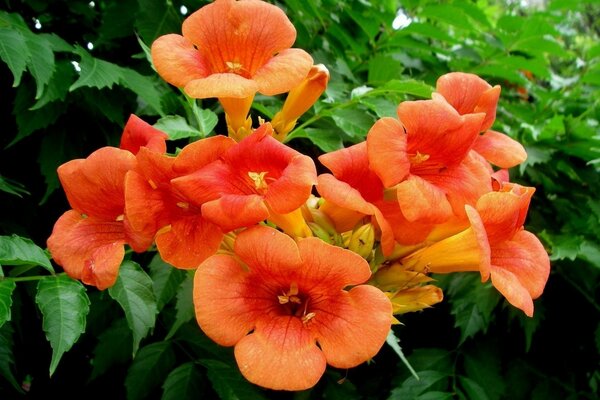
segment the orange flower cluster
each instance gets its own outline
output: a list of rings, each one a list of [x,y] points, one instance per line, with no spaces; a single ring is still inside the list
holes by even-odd
[[[366,141],[319,157],[319,161],[332,172],[318,175],[313,160],[281,142],[326,88],[329,75],[325,66],[312,66],[312,58],[302,50],[291,49],[296,31],[279,8],[258,0],[216,0],[185,19],[182,36],[173,34],[158,38],[151,48],[155,68],[164,79],[194,98],[217,97],[225,110],[229,136],[213,136],[188,144],[176,155],[167,154],[167,135],[132,115],[124,129],[120,148],[104,147],[84,159],[73,160],[59,167],[58,174],[72,209],[59,218],[47,243],[54,259],[72,277],[103,290],[115,284],[126,244],[138,253],[156,248],[163,260],[178,268],[195,269],[194,302],[199,327],[216,343],[235,347],[235,356],[242,374],[253,383],[273,389],[300,390],[315,386],[327,366],[351,368],[375,356],[383,344],[396,314],[421,310],[442,300],[442,291],[431,283],[430,273],[477,271],[497,288],[510,303],[532,316],[534,299],[542,293],[549,273],[549,259],[539,239],[522,228],[534,189],[508,182],[507,170],[526,159],[524,148],[508,136],[491,130],[501,89],[469,73],[450,73],[439,78],[433,99],[400,103],[397,118],[382,118],[369,130]],[[271,95],[288,92],[287,101],[273,120],[254,129],[248,113],[256,92]],[[320,197],[311,195],[315,185]]]

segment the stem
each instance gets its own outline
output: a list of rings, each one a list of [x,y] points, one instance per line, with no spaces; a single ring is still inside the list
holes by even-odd
[[[53,275],[37,275],[33,276],[17,277],[8,277],[0,278],[0,280],[8,280],[16,282],[35,281],[41,280],[51,276],[55,276],[66,275],[66,274],[67,273],[64,272]]]

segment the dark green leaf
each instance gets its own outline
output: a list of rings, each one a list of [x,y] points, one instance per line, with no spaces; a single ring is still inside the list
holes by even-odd
[[[174,366],[176,360],[174,351],[170,342],[157,342],[149,345],[140,349],[128,371],[125,381],[125,385],[127,393],[127,399],[131,400],[146,399],[155,389],[159,387]]]
[[[89,311],[90,302],[84,286],[79,282],[65,275],[48,277],[39,281],[37,288],[36,302],[43,316],[43,329],[53,350],[51,363],[49,369],[52,376],[63,354],[71,348],[85,330],[86,324],[86,317]]]
[[[181,18],[171,2],[167,2],[148,0],[138,0],[139,11],[135,21],[135,28],[145,43],[152,43],[158,36],[169,33],[181,33]]]
[[[163,261],[159,254],[157,253],[149,264],[150,276],[153,282],[153,290],[157,303],[157,309],[160,311],[175,295],[180,285],[186,277],[186,272],[171,265]]]
[[[189,362],[179,366],[168,375],[163,384],[163,392],[161,400],[192,400],[201,398],[205,384],[204,376],[194,362]]]
[[[15,334],[11,324],[7,323],[0,327],[0,376],[4,377],[11,385],[15,390],[22,394],[23,392],[15,377],[15,359],[13,351],[14,345],[13,335]]]
[[[45,252],[29,239],[13,234],[10,236],[0,236],[0,265],[12,265],[16,266],[21,265],[40,265],[51,273],[55,272]]]
[[[408,358],[411,364],[414,367],[416,371],[433,370],[441,372],[449,375],[453,375],[454,360],[451,352],[445,349],[439,348],[419,348],[414,350]]]
[[[94,380],[108,371],[118,365],[127,363],[131,359],[132,351],[132,335],[125,319],[118,319],[107,329],[98,336],[98,342],[93,351],[94,355],[92,362],[92,371],[90,376],[90,380]]]
[[[69,91],[73,91],[82,87],[91,87],[100,89],[105,88],[112,88],[113,84],[118,84],[122,76],[121,69],[118,65],[107,62],[93,57],[87,51],[80,47],[76,47],[75,53],[80,56],[79,66],[81,70],[79,73],[79,78],[70,86]]]
[[[0,28],[0,58],[7,64],[13,75],[13,87],[17,87],[20,83],[23,72],[26,70],[28,61],[30,56],[27,46],[25,37],[18,31],[6,28]]]
[[[16,285],[14,281],[4,279],[0,277],[0,329],[4,324],[4,323],[11,320],[12,293],[16,287]]]
[[[28,195],[30,194],[26,189],[24,185],[11,179],[4,177],[0,176],[0,190],[7,193],[20,197],[25,194]]]
[[[203,359],[198,362],[206,368],[208,377],[211,382],[214,389],[222,400],[264,400],[266,398],[257,387],[248,382],[241,374],[237,366],[233,366],[220,361],[208,359]]]
[[[156,77],[145,76],[129,68],[120,68],[119,73],[119,83],[123,86],[134,92],[139,98],[153,109],[155,114],[163,116],[166,114],[161,103],[162,94],[157,87],[161,82],[157,81]]]
[[[135,262],[127,261],[121,265],[118,278],[115,284],[108,289],[110,296],[120,304],[125,313],[126,318],[133,335],[133,355],[137,352],[141,341],[150,331],[155,325],[157,309],[156,302],[152,288],[152,280]]]
[[[390,330],[386,339],[386,343],[390,346],[399,357],[408,370],[410,371],[414,378],[419,379],[418,375],[412,366],[406,358],[399,344],[399,339],[395,335],[393,330]]]
[[[464,353],[464,362],[465,374],[468,378],[470,382],[461,382],[466,393],[473,393],[482,388],[486,395],[476,398],[488,398],[492,400],[499,400],[505,397],[505,384],[500,363],[501,357],[495,342],[490,340],[475,342],[473,350]],[[479,389],[470,383],[472,382],[476,383]]]
[[[72,65],[66,61],[58,61],[51,80],[43,94],[29,110],[37,110],[54,101],[64,101],[69,91],[69,88],[75,80],[76,74]]]
[[[399,386],[392,390],[389,400],[399,400],[414,399],[418,398],[417,396],[433,391],[442,391],[447,390],[449,376],[443,373],[436,371],[419,371],[419,380],[412,376],[407,379],[403,382]]]
[[[467,399],[477,399],[486,400],[491,399],[487,395],[485,391],[478,383],[467,377],[463,376],[458,376],[458,379],[462,387],[467,395]]]
[[[325,375],[327,381],[323,394],[323,398],[330,400],[348,400],[361,398],[356,387],[347,379],[338,372],[330,370],[326,370]]]
[[[167,340],[172,337],[183,324],[191,320],[195,317],[195,310],[193,302],[193,293],[194,271],[189,271],[186,278],[181,284],[177,292],[176,313],[174,322],[166,337]]]

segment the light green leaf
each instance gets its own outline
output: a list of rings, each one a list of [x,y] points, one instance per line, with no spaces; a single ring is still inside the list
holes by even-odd
[[[193,293],[194,271],[188,271],[187,276],[180,286],[177,292],[176,313],[174,322],[166,337],[167,340],[172,337],[183,324],[193,319],[195,315],[195,310],[193,302]]]
[[[306,138],[325,152],[329,152],[337,150],[343,147],[342,139],[335,129],[304,128],[295,130],[286,138],[285,142],[288,142],[293,139],[298,138]]]
[[[18,182],[0,175],[0,190],[6,193],[12,194],[21,198],[24,194],[28,195],[30,194],[26,189],[24,185]]]
[[[170,342],[157,342],[142,348],[134,359],[129,369],[125,380],[125,384],[128,400],[135,400],[148,398],[153,392],[164,380],[174,366],[176,360],[175,355]]]
[[[427,84],[423,82],[414,80],[392,80],[387,83],[381,87],[369,93],[369,95],[379,95],[383,92],[388,92],[397,93],[408,94],[424,98],[430,98],[434,90],[434,88]]]
[[[55,61],[54,54],[52,50],[52,45],[42,36],[30,33],[25,36],[26,43],[29,51],[30,57],[28,64],[28,69],[36,81],[36,90],[35,99],[39,99],[42,95],[45,87],[50,80],[55,68]]]
[[[197,116],[197,121],[199,125],[199,129],[202,137],[206,137],[211,133],[218,123],[218,117],[213,111],[206,109],[200,109],[195,112]]]
[[[389,55],[378,54],[369,60],[368,65],[368,80],[369,84],[380,84],[394,79],[398,79],[401,77],[403,69],[402,64],[399,60]]]
[[[208,377],[211,382],[214,389],[222,400],[266,400],[266,398],[257,387],[249,383],[241,374],[237,366],[233,366],[220,361],[208,359],[203,359],[198,362],[206,368]]]
[[[142,270],[138,264],[130,261],[126,261],[121,265],[116,283],[108,289],[110,296],[120,304],[125,313],[126,318],[133,335],[133,355],[137,352],[140,342],[150,331],[155,325],[157,310],[156,300],[152,288],[152,281],[145,271]]]
[[[0,329],[4,324],[4,323],[11,320],[12,293],[16,287],[15,281],[0,278]]]
[[[161,400],[194,400],[200,398],[204,390],[205,383],[204,376],[194,362],[189,362],[179,366],[168,375],[163,384],[163,392]]]
[[[375,122],[375,119],[368,112],[355,109],[345,108],[347,109],[335,109],[332,113],[332,118],[337,126],[347,135],[357,142],[364,140],[369,130]]]
[[[194,138],[201,137],[202,133],[197,129],[194,128],[187,123],[186,119],[181,116],[177,115],[161,117],[153,126],[157,129],[161,130],[169,135],[169,140],[175,140],[187,138]]]
[[[121,318],[115,321],[112,325],[98,336],[98,342],[93,351],[94,357],[91,362],[92,364],[92,371],[90,377],[90,381],[102,375],[116,365],[123,365],[131,359],[132,351],[131,331],[129,328],[125,319]]]
[[[43,329],[53,350],[51,363],[49,369],[52,376],[63,354],[71,348],[85,330],[86,324],[86,317],[89,312],[90,302],[84,286],[79,282],[65,275],[54,276],[40,280],[37,287],[36,302],[43,316]]]
[[[419,376],[406,358],[399,344],[399,340],[394,334],[393,330],[390,330],[386,339],[386,343],[394,350],[404,364],[414,377],[414,378],[418,380]]]
[[[54,270],[45,252],[41,248],[36,245],[29,239],[14,234],[10,236],[0,236],[0,265],[11,265],[15,266],[22,265],[40,265],[54,275]]]
[[[157,303],[157,309],[160,311],[175,295],[180,285],[186,277],[186,271],[176,268],[162,260],[159,253],[157,253],[149,264],[150,276],[153,282],[153,290]]]
[[[16,87],[20,85],[22,74],[27,69],[27,63],[30,57],[25,38],[20,32],[12,29],[0,28],[0,58],[7,64],[13,75],[13,87]]]
[[[73,91],[82,87],[94,87],[99,89],[106,88],[112,88],[113,85],[118,83],[122,76],[121,69],[118,65],[98,59],[90,55],[87,51],[78,46],[74,52],[81,57],[79,64],[80,69],[81,69],[79,78],[70,86],[69,91]]]
[[[14,343],[13,338],[14,331],[11,324],[7,323],[0,327],[0,376],[4,377],[12,386],[17,391],[23,395],[23,391],[21,387],[18,383],[14,372],[15,358],[13,352]]]
[[[166,114],[161,103],[162,93],[158,90],[157,86],[159,83],[156,77],[145,76],[132,69],[120,67],[119,83],[123,86],[129,89],[139,96],[139,98],[150,106],[158,115],[163,116]]]

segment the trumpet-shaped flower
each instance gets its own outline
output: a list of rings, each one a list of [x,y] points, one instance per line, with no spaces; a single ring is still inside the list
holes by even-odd
[[[218,226],[206,220],[202,215],[200,205],[185,196],[171,184],[171,180],[194,171],[214,161],[236,142],[224,136],[216,136],[195,142],[185,147],[176,158],[154,152],[142,147],[137,155],[137,167],[127,173],[125,189],[126,216],[132,229],[150,243],[155,239],[158,250],[165,261],[179,268],[195,268],[205,259],[216,252],[224,235]]]
[[[350,251],[329,245],[316,238],[302,239],[297,243],[288,236],[268,227],[256,226],[239,233],[234,245],[235,255],[215,255],[206,260],[196,271],[194,286],[194,302],[197,321],[204,332],[222,346],[235,346],[235,357],[242,373],[250,382],[269,388],[282,390],[302,390],[315,386],[328,364],[338,368],[350,368],[372,358],[384,343],[392,320],[392,308],[389,300],[380,290],[368,285],[360,285],[370,277],[370,269],[365,260]]]
[[[482,194],[491,190],[489,167],[469,152],[478,135],[485,113],[461,115],[441,97],[433,100],[402,102],[398,108],[399,121],[392,118],[385,118],[378,120],[368,133],[367,142],[369,161],[372,169],[381,179],[386,188],[395,188],[402,213],[409,222],[420,221],[427,223],[440,223],[449,219],[453,214],[464,215],[464,204],[473,205]]]
[[[485,113],[485,118],[481,127],[482,135],[478,136],[474,144],[473,149],[483,156],[489,162],[502,168],[510,168],[519,164],[527,158],[526,152],[522,145],[505,134],[490,130],[495,120],[497,104],[501,89],[498,85],[493,87],[476,75],[462,72],[453,72],[444,75],[439,78],[436,84],[437,95],[441,95],[462,115],[477,113]]]
[[[137,251],[146,251],[146,245],[142,238],[133,235],[124,218],[125,205],[124,196],[125,174],[136,166],[136,158],[131,152],[111,147],[104,147],[94,152],[86,159],[78,159],[67,162],[58,168],[58,175],[72,209],[64,213],[57,221],[47,243],[53,258],[72,278],[81,280],[87,284],[95,286],[102,290],[112,286],[116,280],[119,267],[124,256],[124,245],[129,244]]]
[[[161,154],[166,152],[166,140],[168,136],[167,134],[153,127],[135,115],[131,114],[124,128],[120,143],[120,148],[132,152],[135,156],[141,147],[146,147],[153,151]]]
[[[226,151],[215,161],[189,175],[177,178],[172,181],[177,190],[201,208],[203,216],[210,221],[220,226],[225,232],[238,228],[250,226],[273,216],[279,217],[294,212],[309,198],[313,186],[316,182],[316,168],[311,158],[302,154],[279,142],[271,136],[272,130],[270,124],[264,124],[251,135]]]

